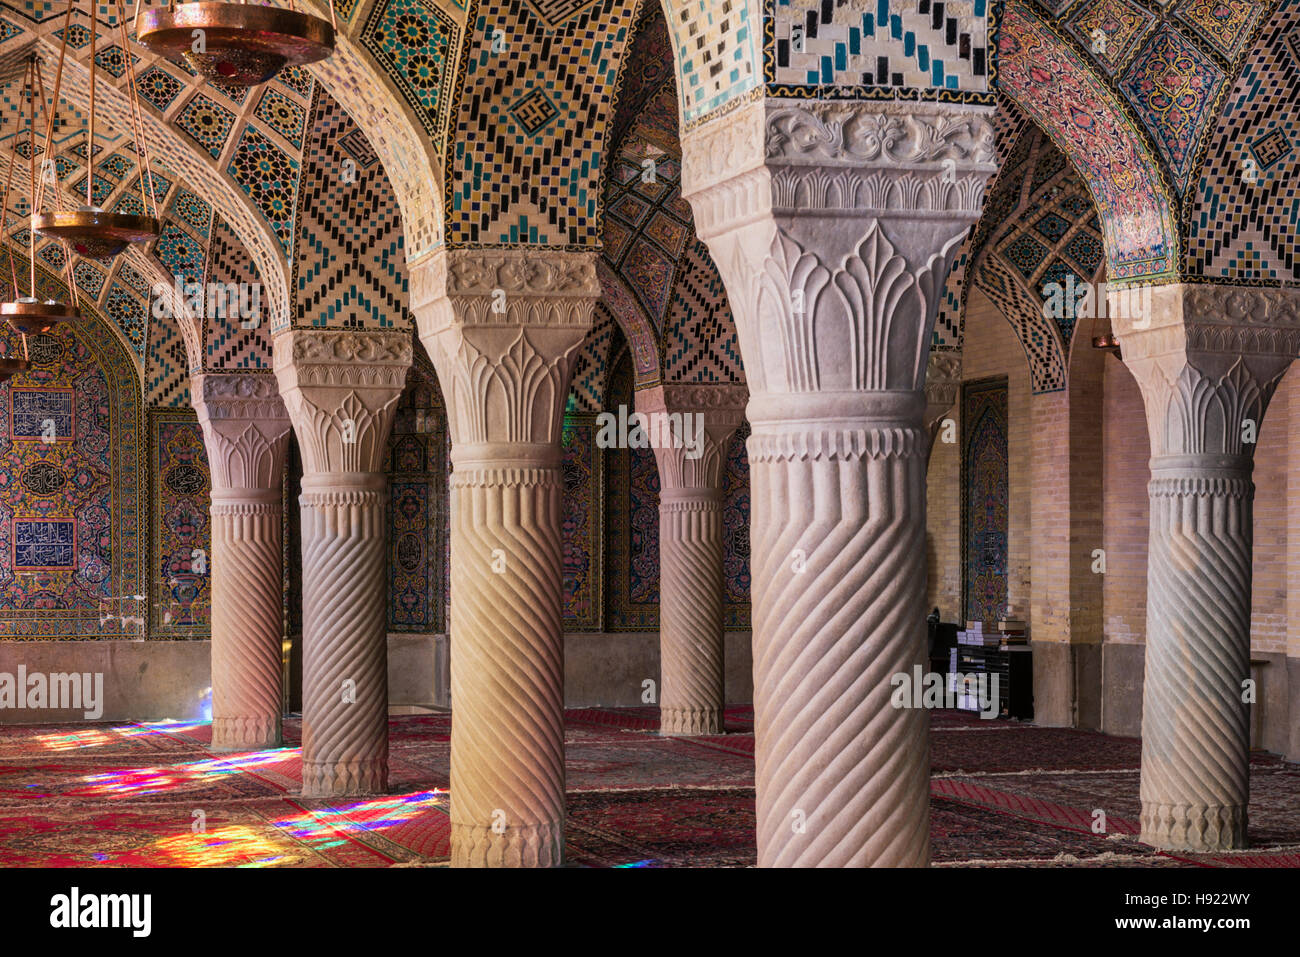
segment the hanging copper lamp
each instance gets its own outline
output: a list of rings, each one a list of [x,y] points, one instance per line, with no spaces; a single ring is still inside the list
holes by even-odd
[[[50,300],[41,300],[31,297],[24,297],[15,301],[0,303],[0,317],[7,321],[10,326],[20,333],[32,335],[49,333],[57,324],[81,319],[81,315],[77,306]]]
[[[335,27],[332,1],[330,21],[293,9],[283,9],[230,1],[178,3],[170,0],[167,7],[145,11],[137,17],[137,40],[152,52],[174,60],[182,57],[192,69],[209,81],[246,88],[263,84],[287,66],[300,66],[330,57],[335,47]]]
[[[90,98],[86,146],[87,168],[85,205],[71,211],[59,208],[44,212],[34,211],[31,225],[34,232],[45,237],[60,240],[82,257],[102,259],[119,255],[131,244],[151,241],[161,234],[161,224],[157,216],[157,196],[153,197],[154,215],[137,215],[105,211],[94,204],[93,196],[93,165],[96,119],[96,55],[98,22],[96,18],[94,0],[88,0],[88,16],[93,30],[89,52]],[[67,47],[71,33],[68,27],[75,0],[69,3],[63,34],[63,42],[46,136],[46,157],[50,156],[55,112],[59,99]],[[126,59],[128,77],[127,90],[136,142],[142,144],[143,126],[139,118],[139,107],[132,58],[127,54]],[[124,49],[130,51],[126,41],[125,12],[118,0],[118,21]],[[37,193],[37,210],[44,195],[45,183],[43,178]],[[142,190],[148,158],[146,152],[145,165],[141,169]],[[55,191],[56,208],[60,203],[56,186]]]
[[[28,297],[19,297],[17,274],[12,251],[6,246],[14,300],[0,303],[0,317],[23,336],[25,355],[27,334],[48,333],[58,324],[79,319],[80,313],[76,303],[75,286],[69,263],[65,261],[73,300],[71,304],[36,298],[35,237],[30,239],[30,289]],[[23,91],[31,105],[29,116],[29,188],[33,197],[36,193],[35,159],[36,155],[36,91],[40,88],[42,105],[44,100],[39,61],[33,59],[28,62]],[[31,367],[25,356],[21,361],[4,355],[0,360],[0,382],[5,380]],[[7,224],[13,174],[17,164],[11,158],[0,213],[0,224]],[[21,121],[22,108],[20,100],[19,115]]]

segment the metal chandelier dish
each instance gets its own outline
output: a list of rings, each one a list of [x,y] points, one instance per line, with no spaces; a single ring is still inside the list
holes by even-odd
[[[148,50],[173,60],[183,58],[195,72],[213,82],[244,87],[262,85],[287,66],[299,66],[325,59],[334,52],[336,26],[332,1],[330,22],[292,8],[284,9],[231,2],[195,2],[178,4],[169,0],[168,7],[145,11],[137,15],[137,38]]]
[[[31,365],[27,358],[27,335],[49,333],[57,324],[79,320],[81,316],[76,303],[76,289],[70,263],[65,255],[68,283],[73,299],[71,304],[39,299],[36,294],[35,238],[32,233],[29,246],[30,266],[29,296],[19,297],[18,280],[12,252],[6,245],[13,300],[0,303],[0,317],[22,335],[24,358],[19,359],[6,355],[0,357],[0,382],[6,381],[14,375],[29,370]],[[35,159],[36,155],[36,93],[39,88],[42,107],[45,101],[39,61],[33,57],[26,66],[23,97],[19,98],[18,110],[20,123],[22,118],[21,99],[26,98],[30,104],[28,128],[29,196],[36,197]],[[0,224],[7,228],[13,175],[17,164],[11,157],[0,215]]]
[[[151,241],[160,235],[161,229],[147,143],[141,121],[133,58],[126,54],[127,91],[137,155],[143,154],[140,176],[141,190],[147,213],[152,198],[152,215],[138,215],[105,211],[94,204],[93,195],[96,112],[96,50],[98,43],[98,25],[94,0],[87,0],[87,12],[92,32],[89,56],[90,86],[90,104],[86,144],[86,205],[72,210],[62,210],[57,185],[54,190],[56,209],[40,212],[47,179],[41,177],[32,219],[32,231],[46,237],[60,240],[80,256],[101,259],[119,255],[131,244]],[[55,114],[59,100],[70,33],[69,27],[75,0],[70,0],[64,23],[62,47],[45,140],[45,156],[51,158]],[[117,17],[123,51],[129,51],[125,13],[121,0],[117,0]]]

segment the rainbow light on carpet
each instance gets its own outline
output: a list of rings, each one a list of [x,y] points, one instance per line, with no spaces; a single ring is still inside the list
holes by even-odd
[[[79,793],[89,796],[125,797],[134,795],[158,793],[170,789],[187,787],[218,777],[242,772],[259,766],[281,763],[301,754],[301,749],[278,749],[229,755],[217,758],[168,766],[129,769],[124,771],[90,775],[82,778],[90,786]]]
[[[436,789],[404,795],[390,796],[357,802],[339,807],[308,810],[301,814],[273,822],[273,826],[284,830],[297,839],[310,843],[319,850],[344,844],[346,839],[338,835],[356,832],[377,831],[392,827],[410,820],[430,809],[445,805],[448,792]]]

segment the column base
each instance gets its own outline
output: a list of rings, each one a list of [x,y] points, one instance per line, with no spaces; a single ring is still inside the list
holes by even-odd
[[[502,867],[535,868],[563,866],[563,822],[553,822],[544,824],[521,826],[508,826],[499,834],[490,826],[453,823],[451,831],[451,867]]]
[[[328,762],[303,762],[302,770],[303,784],[301,796],[307,798],[322,798],[387,793],[387,756],[350,761]]]
[[[214,718],[211,725],[212,731],[211,750],[218,752],[231,752],[254,751],[282,747],[281,724],[278,714],[274,716]]]
[[[723,713],[721,709],[708,708],[696,709],[662,708],[660,735],[668,736],[716,735],[724,733]]]
[[[1140,840],[1148,845],[1165,850],[1208,852],[1243,849],[1247,847],[1247,810],[1245,806],[1196,806],[1142,803]]]

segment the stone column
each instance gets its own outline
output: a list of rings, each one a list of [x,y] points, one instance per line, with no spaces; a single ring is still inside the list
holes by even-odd
[[[386,539],[387,478],[382,470],[385,447],[414,347],[410,331],[291,329],[274,339],[274,367],[299,443],[304,469],[301,494],[303,587],[303,796],[324,797],[385,792],[387,784]]]
[[[210,566],[212,585],[212,748],[218,751],[249,751],[281,746],[282,680],[282,484],[290,422],[273,377],[264,373],[241,372],[194,375],[190,390],[203,432],[212,481],[212,532]]]
[[[1128,365],[1142,389],[1151,443],[1150,518],[1147,635],[1142,727],[1141,840],[1154,846],[1174,850],[1213,851],[1245,847],[1247,831],[1249,724],[1243,686],[1249,675],[1252,556],[1253,443],[1274,390],[1300,346],[1300,291],[1169,285],[1131,293],[1123,302],[1111,292],[1111,313]]]
[[[684,134],[684,190],[730,296],[750,391],[754,654],[758,860],[764,866],[924,865],[929,859],[928,713],[892,705],[892,678],[926,664],[925,562],[925,474],[929,446],[923,385],[934,320],[948,271],[967,230],[979,215],[985,182],[995,168],[989,108],[919,103],[857,103],[767,99],[741,108]]]
[[[637,411],[648,416],[660,480],[660,565],[661,735],[723,734],[724,676],[722,497],[728,443],[743,420],[747,392],[743,386],[672,384],[636,393]],[[666,443],[660,423],[669,423],[674,440]]]
[[[560,445],[564,408],[576,353],[590,327],[599,290],[593,254],[523,248],[443,251],[411,267],[412,299],[421,338],[435,366],[446,401],[452,438],[451,525],[451,677],[454,712],[451,746],[452,866],[558,866],[563,863],[565,803],[564,770],[561,499],[563,492]]]

